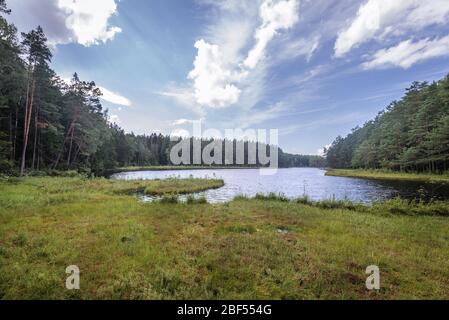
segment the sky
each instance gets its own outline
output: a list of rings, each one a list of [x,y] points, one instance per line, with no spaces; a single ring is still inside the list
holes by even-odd
[[[103,93],[103,107],[109,110],[110,122],[116,122],[128,132],[147,134],[156,132],[177,134],[183,129],[192,132],[192,121],[202,120],[203,128],[226,129],[279,129],[279,145],[287,152],[305,154],[318,154],[339,135],[345,136],[353,128],[373,118],[393,100],[400,99],[413,81],[432,81],[441,79],[449,73],[449,0],[444,0],[226,0],[6,0],[12,12],[9,18],[23,33],[41,25],[46,33],[53,53],[52,68],[66,80],[76,71],[82,80],[95,81]]]

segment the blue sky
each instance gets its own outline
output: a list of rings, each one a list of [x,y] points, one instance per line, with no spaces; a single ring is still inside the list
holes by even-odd
[[[54,55],[52,66],[59,75],[68,79],[76,70],[82,79],[95,81],[104,93],[103,104],[110,112],[111,120],[120,124],[126,131],[141,134],[155,132],[170,133],[182,129],[191,130],[191,121],[201,119],[205,128],[225,129],[230,128],[280,129],[280,147],[290,153],[316,154],[338,135],[346,135],[354,127],[372,118],[393,100],[401,97],[412,81],[430,81],[440,79],[449,73],[449,0],[344,0],[230,0],[226,1],[192,0],[9,0],[8,4],[14,12],[9,19],[23,32],[41,24],[48,35]]]

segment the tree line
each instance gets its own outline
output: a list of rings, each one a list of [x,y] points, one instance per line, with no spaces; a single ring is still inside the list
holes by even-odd
[[[100,174],[110,169],[126,166],[170,165],[170,149],[176,142],[161,134],[139,135],[127,133],[117,125],[109,123],[107,110],[103,110],[100,100],[102,93],[93,81],[82,80],[76,72],[69,83],[62,80],[50,67],[52,56],[44,31],[40,26],[27,33],[19,33],[15,26],[7,22],[5,17],[10,13],[4,0],[0,0],[0,172],[21,175],[31,172],[58,170],[77,170]],[[302,156],[288,154],[279,149],[279,164],[283,167],[312,166],[324,166],[323,158],[315,156]],[[203,147],[208,141],[202,141]]]
[[[443,79],[432,83],[424,82],[414,82],[401,100],[392,102],[387,108],[379,113],[375,119],[367,122],[361,127],[356,127],[346,138],[338,137],[327,151],[327,159],[329,167],[340,168],[385,169],[400,171],[429,172],[438,173],[447,171],[449,167],[449,75]]]

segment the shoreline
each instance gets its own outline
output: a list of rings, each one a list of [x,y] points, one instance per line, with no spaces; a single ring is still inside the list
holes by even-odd
[[[445,175],[413,173],[395,172],[391,172],[372,170],[348,169],[328,169],[325,174],[326,176],[343,177],[359,178],[364,179],[374,180],[414,182],[433,183],[449,184],[449,176]]]
[[[242,167],[220,166],[215,166],[217,167],[211,166],[151,166],[147,167],[127,167],[119,168],[108,170],[107,174],[110,175],[125,172],[153,171],[171,171],[171,170],[175,171],[196,170],[240,170],[249,169],[253,170],[266,169],[270,169],[266,167]],[[305,168],[312,168],[316,169],[327,170],[325,168],[311,167],[283,167],[277,169],[282,169]]]

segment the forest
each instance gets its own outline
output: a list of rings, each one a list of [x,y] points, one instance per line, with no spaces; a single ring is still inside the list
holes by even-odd
[[[405,95],[401,100],[392,102],[387,108],[379,113],[375,119],[367,122],[361,127],[356,127],[346,138],[338,137],[327,151],[327,161],[329,166],[333,168],[346,169],[352,168],[361,169],[381,169],[397,171],[442,173],[449,169],[449,75],[443,79],[434,83],[420,82],[414,82],[406,91]]]
[[[170,141],[170,137],[160,134],[138,135],[127,133],[117,125],[109,122],[108,111],[103,109],[100,99],[102,94],[95,82],[82,80],[76,72],[69,83],[64,82],[50,67],[52,53],[43,29],[39,27],[27,33],[19,33],[16,27],[8,22],[5,17],[11,12],[7,8],[5,0],[0,0],[0,172],[21,175],[32,173],[62,170],[75,170],[100,174],[109,169],[126,166],[170,165],[170,150],[175,142]],[[325,166],[324,158],[316,156],[304,156],[288,154],[279,149],[279,166],[284,167],[292,167]],[[209,141],[203,141],[202,146],[206,145]]]

